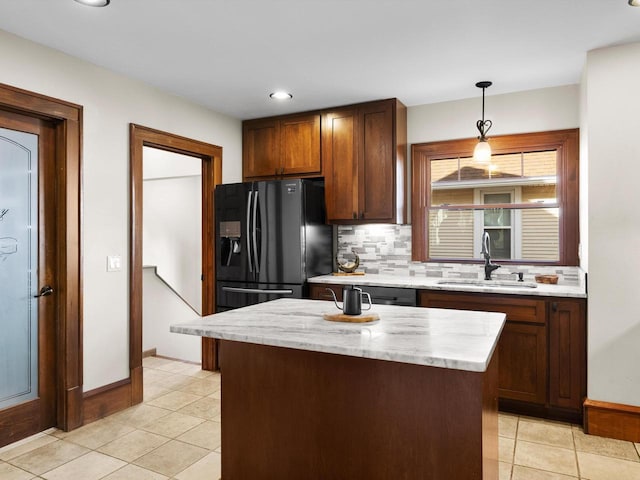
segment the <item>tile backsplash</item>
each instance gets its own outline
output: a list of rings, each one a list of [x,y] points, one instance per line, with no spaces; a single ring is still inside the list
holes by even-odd
[[[337,254],[341,261],[354,259],[357,253],[361,261],[359,269],[369,273],[395,275],[421,276],[439,278],[463,278],[467,279],[484,278],[483,264],[467,264],[427,262],[412,262],[411,257],[411,225],[371,224],[371,225],[337,226]],[[534,276],[540,274],[558,274],[559,284],[570,285],[583,285],[585,281],[585,274],[579,267],[561,266],[519,265],[505,265],[493,273],[493,278],[500,280],[516,279],[514,272],[523,272],[525,281],[535,281]]]

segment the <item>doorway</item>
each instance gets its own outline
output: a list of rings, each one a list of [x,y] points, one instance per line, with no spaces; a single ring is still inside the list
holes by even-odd
[[[189,156],[145,146],[143,150],[143,348],[143,356],[154,355],[201,364],[201,338],[169,332],[170,326],[178,320],[186,322],[199,319],[202,313],[202,202],[202,160],[198,157]]]
[[[82,400],[80,256],[80,133],[81,107],[5,85],[0,85],[0,259],[0,277],[3,287],[0,293],[0,313],[4,330],[0,348],[3,353],[0,359],[0,447],[53,426],[67,431],[82,425]]]
[[[131,123],[130,128],[131,189],[130,194],[130,276],[130,369],[132,404],[139,403],[143,400],[142,375],[142,297],[143,261],[142,249],[143,215],[143,155],[145,146],[202,159],[202,286],[201,315],[207,315],[215,312],[215,266],[213,246],[214,228],[213,217],[214,213],[213,196],[215,185],[221,183],[222,171],[222,148],[217,146],[137,125]],[[202,369],[215,370],[215,343],[213,339],[202,338]]]

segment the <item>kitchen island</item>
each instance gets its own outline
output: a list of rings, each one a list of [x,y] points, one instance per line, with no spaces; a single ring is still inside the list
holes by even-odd
[[[505,314],[378,305],[372,309],[381,319],[371,323],[338,323],[324,320],[322,314],[338,312],[333,306],[324,301],[281,299],[201,318],[198,322],[171,326],[172,332],[220,338],[220,362],[222,377],[222,480],[258,479],[415,479],[498,480],[497,357],[494,350],[505,321]]]

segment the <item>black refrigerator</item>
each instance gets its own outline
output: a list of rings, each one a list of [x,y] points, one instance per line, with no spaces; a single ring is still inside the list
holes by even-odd
[[[284,297],[301,298],[306,297],[306,279],[313,276],[330,273],[332,269],[332,227],[325,224],[324,187],[320,181],[295,179],[217,185],[215,190],[216,256],[216,311],[219,312]]]

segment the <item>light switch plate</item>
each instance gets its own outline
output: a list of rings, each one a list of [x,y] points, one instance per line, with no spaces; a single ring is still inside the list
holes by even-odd
[[[111,256],[107,256],[107,272],[112,272],[121,271],[122,267],[121,255],[113,255]]]

